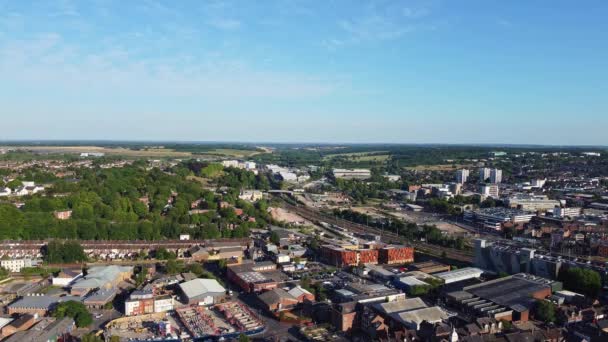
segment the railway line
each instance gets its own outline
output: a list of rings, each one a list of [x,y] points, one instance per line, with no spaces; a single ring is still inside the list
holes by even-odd
[[[297,205],[293,205],[285,202],[283,205],[288,210],[292,211],[309,220],[317,223],[324,222],[343,227],[355,233],[363,234],[368,233],[380,235],[382,241],[389,243],[396,243],[401,244],[405,243],[413,246],[417,250],[424,253],[436,256],[442,256],[444,252],[447,258],[466,263],[473,263],[473,254],[469,252],[429,244],[420,242],[407,241],[404,237],[399,236],[394,232],[356,223],[332,216],[317,210],[312,209],[308,207]]]

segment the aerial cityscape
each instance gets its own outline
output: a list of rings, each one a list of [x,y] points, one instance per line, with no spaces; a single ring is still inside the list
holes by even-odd
[[[343,0],[272,0],[0,1],[0,327],[0,342],[85,342],[316,341],[447,342],[608,342],[608,19],[608,1]]]

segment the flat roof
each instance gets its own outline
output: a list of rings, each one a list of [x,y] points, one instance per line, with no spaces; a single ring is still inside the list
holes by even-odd
[[[418,297],[413,298],[408,298],[404,300],[399,300],[386,303],[379,303],[373,305],[377,310],[385,314],[389,314],[414,310],[429,307]]]
[[[434,274],[434,276],[444,279],[447,282],[445,283],[472,278],[478,277],[485,272],[478,268],[470,267]]]
[[[409,276],[405,277],[399,278],[399,282],[409,286],[418,286],[429,285],[429,284],[418,279],[412,276]]]

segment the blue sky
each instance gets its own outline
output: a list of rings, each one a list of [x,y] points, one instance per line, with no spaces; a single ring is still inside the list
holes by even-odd
[[[304,142],[479,143],[589,144],[608,145],[608,2],[603,0],[575,1],[430,0],[410,1],[325,0],[201,1],[34,1],[0,0],[0,97],[1,139],[99,139]]]

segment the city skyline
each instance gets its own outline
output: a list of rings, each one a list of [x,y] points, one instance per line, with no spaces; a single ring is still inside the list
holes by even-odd
[[[240,141],[244,142],[462,144],[608,145],[604,132],[608,124],[606,92],[608,84],[608,51],[602,41],[608,26],[604,19],[608,4],[590,0],[583,6],[565,1],[551,2],[551,6],[524,2],[468,1],[457,4],[444,1],[414,1],[322,2],[272,1],[261,4],[235,1],[179,2],[147,1],[127,4],[111,1],[35,3],[0,1],[0,91],[3,102],[3,130],[0,140],[29,140]]]

